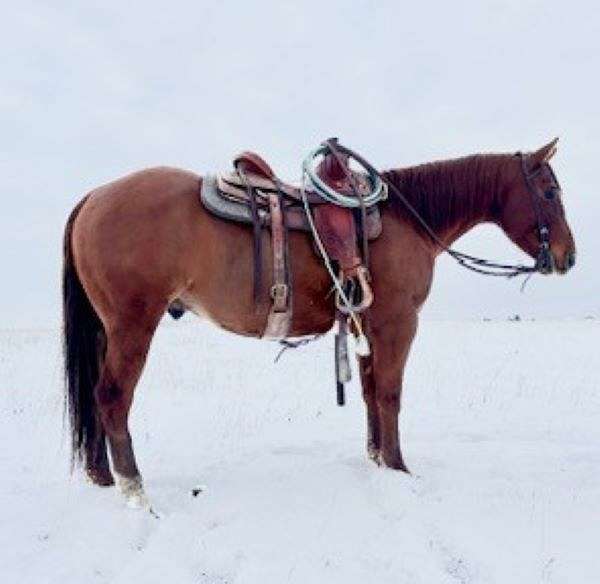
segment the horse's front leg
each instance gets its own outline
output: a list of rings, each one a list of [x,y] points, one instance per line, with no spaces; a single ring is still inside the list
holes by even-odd
[[[375,381],[373,367],[373,357],[370,355],[365,357],[359,357],[359,366],[362,389],[366,410],[367,432],[367,450],[369,457],[380,465],[380,441],[379,418],[377,410]]]
[[[396,469],[408,472],[402,456],[400,445],[398,420],[400,409],[403,374],[410,347],[417,328],[417,316],[415,311],[408,314],[385,320],[371,326],[370,335],[372,350],[373,378],[375,386],[375,402],[377,418],[376,426],[378,433],[379,445],[379,462],[390,468]]]

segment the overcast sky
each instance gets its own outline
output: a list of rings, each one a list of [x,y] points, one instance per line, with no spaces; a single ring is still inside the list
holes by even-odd
[[[447,259],[439,261],[434,290],[424,314],[437,318],[505,316],[518,312],[525,316],[582,316],[599,313],[599,173],[597,139],[599,133],[600,9],[597,2],[502,1],[486,2],[332,2],[313,2],[45,2],[12,2],[0,22],[1,73],[0,120],[2,148],[1,167],[0,255],[2,272],[0,306],[2,326],[44,326],[58,323],[62,232],[69,210],[87,190],[131,171],[157,164],[171,164],[203,173],[229,167],[232,154],[247,147],[262,152],[284,178],[298,178],[302,156],[324,138],[334,135],[384,169],[484,151],[532,150],[558,134],[561,143],[553,166],[563,186],[568,216],[577,241],[579,265],[568,277],[533,278],[523,295],[517,282],[478,277],[456,267]],[[477,229],[459,241],[460,249],[502,260],[525,259],[500,231],[490,227]]]

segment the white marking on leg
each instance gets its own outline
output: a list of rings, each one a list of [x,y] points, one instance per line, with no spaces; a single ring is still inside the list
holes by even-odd
[[[367,448],[368,458],[375,462],[378,466],[382,466],[384,464],[382,456],[380,450],[376,448],[373,446],[369,445]]]
[[[141,476],[130,478],[115,473],[117,486],[121,493],[125,496],[127,507],[138,509],[143,509],[151,511],[151,506],[148,498],[144,490]]]

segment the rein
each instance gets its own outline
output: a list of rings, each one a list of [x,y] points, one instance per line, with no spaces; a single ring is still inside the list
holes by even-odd
[[[450,247],[443,242],[398,187],[395,185],[371,164],[357,153],[346,147],[336,142],[335,147],[345,154],[353,158],[367,170],[371,173],[379,177],[398,198],[432,239],[442,250],[450,255],[460,266],[480,274],[490,276],[511,278],[522,275],[547,271],[552,265],[552,259],[549,242],[549,229],[543,219],[535,187],[531,181],[538,173],[529,174],[527,169],[525,159],[522,153],[516,153],[521,162],[521,167],[525,181],[532,198],[532,203],[538,223],[539,253],[534,266],[527,266],[520,264],[505,264],[470,255]],[[331,148],[330,142],[324,143]]]
[[[482,275],[511,278],[526,275],[521,290],[530,278],[535,272],[546,273],[552,270],[553,260],[550,248],[549,228],[543,216],[536,187],[532,180],[542,171],[540,169],[532,173],[528,171],[525,157],[521,152],[517,152],[524,180],[530,195],[533,208],[536,216],[539,245],[539,251],[534,265],[510,264],[497,262],[464,253],[445,244],[397,186],[363,157],[349,148],[342,145],[335,138],[324,142],[307,160],[312,160],[315,155],[330,152],[338,162],[349,180],[357,203],[353,205],[359,208],[361,215],[361,222],[364,226],[365,201],[355,184],[352,174],[341,157],[343,155],[354,159],[369,173],[370,177],[378,179],[394,193],[437,246],[455,260],[459,266]],[[347,314],[354,320],[359,340],[357,354],[368,355],[370,351],[361,326],[329,261],[313,221],[305,190],[305,182],[307,175],[314,187],[316,181],[305,161],[301,186],[302,199],[308,221],[323,259],[341,299],[348,309]],[[298,341],[280,340],[282,348],[275,360],[276,362],[287,349],[296,348],[317,339],[320,335]],[[345,198],[334,190],[325,188],[323,193],[318,190],[319,194],[334,204],[349,206]],[[384,198],[386,194],[375,184],[370,196],[375,203]],[[551,167],[547,164],[554,182],[554,188],[560,188]],[[363,253],[368,258],[366,243],[363,239]],[[338,404],[343,406],[343,392],[341,402],[338,383]]]

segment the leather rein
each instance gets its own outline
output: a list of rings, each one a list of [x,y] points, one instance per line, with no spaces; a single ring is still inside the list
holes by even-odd
[[[398,187],[394,184],[360,155],[339,143],[335,143],[334,148],[353,158],[367,170],[379,177],[398,198],[432,239],[442,250],[447,253],[462,267],[483,275],[510,278],[526,274],[531,275],[537,272],[544,273],[552,269],[553,259],[550,250],[549,227],[543,216],[538,198],[537,189],[533,182],[533,178],[538,175],[541,169],[533,173],[528,172],[525,156],[520,152],[516,153],[520,160],[522,173],[531,198],[536,217],[539,242],[539,251],[534,265],[511,264],[501,263],[478,257],[459,251],[450,247],[443,242]],[[557,189],[559,188],[557,180],[552,170],[548,165]],[[331,142],[326,142],[327,146],[332,147]]]

